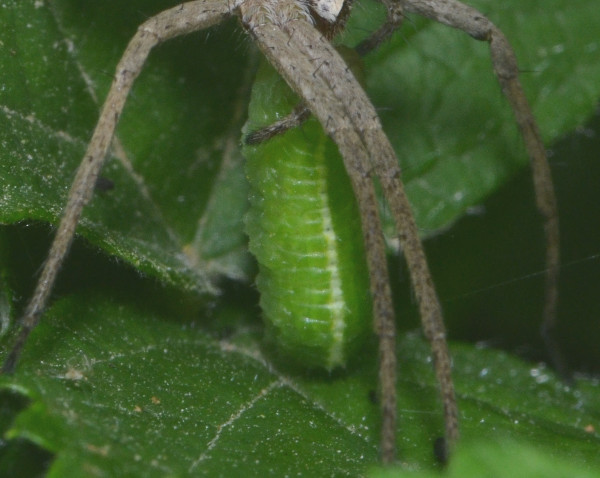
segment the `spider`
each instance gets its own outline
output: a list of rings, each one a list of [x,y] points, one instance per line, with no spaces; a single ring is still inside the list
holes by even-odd
[[[426,337],[431,343],[436,374],[440,387],[445,420],[445,456],[458,439],[458,412],[451,375],[451,362],[446,341],[441,309],[430,275],[414,219],[400,179],[401,174],[396,156],[382,128],[375,109],[350,70],[330,42],[334,35],[343,29],[351,7],[350,0],[317,0],[306,2],[294,0],[195,0],[163,11],[141,25],[122,56],[94,133],[71,188],[62,218],[33,296],[26,309],[16,341],[3,366],[3,373],[13,372],[28,336],[40,321],[57,274],[66,256],[84,206],[91,198],[131,86],[142,69],[151,49],[164,41],[212,26],[231,16],[236,16],[268,60],[302,99],[302,103],[289,118],[258,133],[251,139],[261,141],[303,121],[309,111],[318,119],[326,132],[336,143],[342,156],[358,203],[369,272],[375,330],[379,343],[382,428],[380,445],[382,461],[387,463],[395,461],[396,405],[395,388],[396,372],[394,316],[383,239],[373,181],[377,176],[394,219],[415,292]],[[538,129],[518,80],[518,69],[513,52],[502,32],[479,12],[455,0],[382,0],[388,11],[388,21],[360,47],[363,53],[376,47],[401,25],[404,12],[415,13],[463,31],[476,39],[489,42],[494,70],[502,88],[513,109],[531,159],[538,207],[544,217],[547,242],[547,264],[545,326],[549,334],[554,322],[558,268],[558,221],[550,172]]]

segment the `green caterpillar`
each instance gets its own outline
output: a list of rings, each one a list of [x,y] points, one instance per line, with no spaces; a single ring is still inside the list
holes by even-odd
[[[261,296],[260,303],[268,327],[269,335],[280,351],[303,364],[330,370],[343,365],[372,329],[369,284],[358,210],[349,180],[336,146],[324,133],[316,119],[310,119],[301,126],[259,145],[245,147],[246,172],[250,185],[250,210],[245,218],[250,250],[257,258],[259,271],[256,281]],[[249,107],[249,120],[244,129],[245,134],[270,124],[290,112],[298,100],[273,69],[265,65],[259,70]]]

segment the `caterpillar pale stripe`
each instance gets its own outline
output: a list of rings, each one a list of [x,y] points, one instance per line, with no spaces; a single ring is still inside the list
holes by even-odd
[[[311,118],[301,126],[259,145],[245,148],[247,178],[250,184],[250,208],[245,221],[250,250],[255,256],[260,266],[256,284],[261,295],[260,303],[271,339],[280,351],[305,365],[330,369],[343,366],[372,330],[370,292],[358,210],[349,180],[336,146],[325,134],[317,121]],[[243,131],[249,132],[270,124],[288,113],[299,101],[270,67],[263,66],[258,73],[249,107],[249,120]]]

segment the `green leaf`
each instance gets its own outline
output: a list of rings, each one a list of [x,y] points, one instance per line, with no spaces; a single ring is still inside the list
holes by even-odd
[[[525,442],[509,439],[477,443],[471,443],[462,445],[454,457],[445,475],[449,478],[456,478],[468,476],[483,476],[498,478],[507,478],[517,476],[526,476],[530,478],[561,477],[576,476],[580,478],[593,478],[598,472],[592,471],[582,464],[574,464],[572,460],[559,456],[552,452],[534,447]],[[418,478],[439,477],[439,473],[425,471],[416,473],[389,468],[375,471],[368,475],[372,478],[387,478],[409,476]]]
[[[314,376],[283,367],[279,358],[261,345],[261,328],[255,315],[257,298],[239,284],[217,283],[219,277],[248,278],[250,269],[242,229],[246,190],[237,147],[254,62],[250,44],[231,24],[159,47],[135,87],[118,133],[125,151],[116,150],[103,175],[115,183],[114,191],[97,192],[79,230],[90,242],[134,267],[116,263],[78,241],[55,292],[57,300],[30,341],[15,377],[1,377],[0,417],[5,441],[1,443],[0,474],[23,477],[35,465],[55,476],[109,475],[186,475],[196,459],[206,456],[196,470],[207,475],[364,474],[377,460],[378,410],[371,396],[377,385],[372,348],[334,376]],[[0,223],[17,225],[0,229],[0,321],[17,319],[49,244],[49,230],[30,221],[57,222],[76,166],[80,162],[119,57],[138,24],[176,1],[5,1],[0,16]],[[526,161],[513,121],[491,73],[486,46],[452,30],[409,18],[397,38],[366,59],[365,76],[370,93],[397,148],[423,233],[430,233],[491,192]],[[572,470],[599,474],[598,445],[598,430],[598,383],[579,379],[576,388],[567,389],[546,372],[498,352],[470,346],[453,345],[464,442],[482,442],[488,451],[500,437],[527,443],[529,456],[555,455]],[[598,10],[594,2],[491,2],[473,2],[502,27],[516,48],[527,90],[548,144],[579,127],[593,113],[599,94]],[[465,313],[452,299],[466,293],[521,276],[509,268],[491,280],[468,279],[467,266],[532,262],[528,248],[510,241],[507,225],[527,237],[523,224],[508,212],[508,220],[490,233],[498,242],[455,241],[459,228],[444,239],[456,254],[441,254],[437,238],[429,247],[445,307],[502,330],[508,326],[494,314],[501,304],[519,328],[537,328],[533,294],[518,303],[497,287],[499,298]],[[400,449],[402,460],[414,468],[433,468],[432,442],[441,432],[441,418],[425,345],[414,335],[400,343]],[[562,302],[569,334],[577,317],[589,316],[591,324],[573,336],[574,348],[597,367],[597,313],[597,203],[587,195],[563,216],[563,224],[589,214],[585,229],[566,232],[590,243],[576,242],[567,260],[580,260],[593,271],[578,283],[564,283],[574,300]],[[597,143],[591,143],[590,161],[579,164],[581,136],[574,135],[552,160],[574,194],[582,196],[581,182],[596,182]],[[379,18],[359,4],[350,44]],[[186,291],[215,289],[215,284],[224,290],[222,300],[207,303]],[[159,278],[167,287],[139,277],[140,273]],[[410,302],[399,299],[400,309],[411,309]],[[462,338],[480,338],[469,328]],[[2,337],[2,355],[12,337]]]
[[[253,320],[238,323],[233,335],[216,334],[220,323],[238,321],[248,312],[235,306],[220,307],[214,317],[192,325],[169,314],[157,312],[151,301],[141,302],[136,294],[120,300],[110,284],[104,290],[74,294],[58,300],[34,333],[15,377],[0,377],[3,401],[13,393],[24,394],[30,402],[4,433],[7,440],[26,439],[56,454],[48,476],[81,476],[92,472],[98,476],[183,476],[189,473],[206,476],[238,476],[243,468],[245,476],[280,476],[301,473],[313,476],[362,474],[377,461],[378,407],[371,397],[376,385],[375,361],[367,357],[341,374],[309,376],[279,367],[276,359],[261,349],[260,334]],[[598,426],[599,383],[581,379],[574,390],[557,381],[552,372],[542,367],[533,367],[497,351],[454,345],[453,350],[464,441],[484,442],[504,437],[526,440],[590,470],[600,471],[598,432],[586,431],[586,425]],[[432,466],[432,443],[441,431],[441,414],[426,343],[416,334],[404,336],[398,350],[402,374],[399,382],[402,462],[413,467]],[[148,294],[153,289],[142,283]]]
[[[127,104],[117,135],[117,143],[102,175],[114,183],[114,189],[98,195],[86,210],[78,231],[108,252],[132,263],[137,269],[191,289],[205,290],[214,288],[210,281],[213,276],[248,277],[248,259],[241,222],[247,194],[237,143],[247,101],[245,91],[252,77],[251,56],[232,46],[231,22],[225,27],[164,45],[153,53]],[[0,219],[4,224],[33,219],[58,222],[77,165],[83,156],[120,55],[141,21],[169,5],[163,1],[103,2],[60,1],[51,3],[10,1],[1,11],[3,57],[0,124],[2,146]],[[187,53],[190,48],[198,53],[191,62]]]

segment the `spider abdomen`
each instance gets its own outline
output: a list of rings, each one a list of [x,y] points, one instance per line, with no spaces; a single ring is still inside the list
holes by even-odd
[[[352,350],[372,328],[368,276],[365,263],[358,211],[349,181],[336,147],[324,134],[320,125],[311,119],[300,128],[288,132],[256,147],[246,149],[247,175],[251,185],[250,210],[247,216],[246,227],[250,240],[250,249],[259,263],[257,286],[261,295],[260,303],[272,338],[279,350],[305,364],[331,369],[344,364]],[[250,107],[250,120],[265,122],[265,112],[273,102],[273,88],[257,82]],[[266,88],[272,93],[264,96],[256,92],[256,88]],[[252,116],[260,111],[262,117],[258,120]]]

